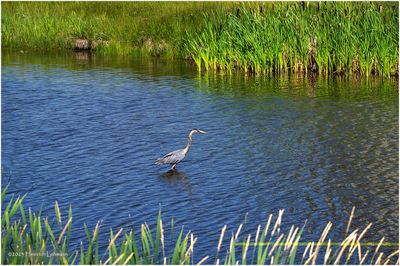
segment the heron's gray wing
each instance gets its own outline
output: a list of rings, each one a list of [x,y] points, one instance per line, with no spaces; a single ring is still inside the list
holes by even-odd
[[[161,158],[157,159],[156,164],[175,164],[181,161],[182,161],[185,156],[183,150],[177,150],[167,154]]]

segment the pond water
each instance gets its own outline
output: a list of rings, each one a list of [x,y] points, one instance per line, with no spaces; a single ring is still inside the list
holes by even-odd
[[[193,67],[181,62],[93,56],[85,54],[43,54],[3,52],[2,60],[2,166],[6,177],[11,177],[10,193],[28,193],[24,204],[37,210],[42,206],[45,213],[53,216],[54,202],[58,201],[65,217],[69,204],[73,206],[73,246],[77,247],[85,237],[83,223],[92,228],[102,220],[101,247],[106,248],[110,228],[138,229],[144,221],[154,226],[160,208],[167,228],[173,216],[176,226],[184,226],[198,237],[195,252],[195,261],[215,253],[221,228],[227,223],[229,233],[246,220],[245,232],[255,234],[258,224],[265,224],[270,213],[277,214],[279,209],[284,209],[282,230],[288,230],[291,225],[302,226],[307,219],[303,240],[317,240],[328,221],[333,221],[332,240],[342,240],[352,206],[356,207],[352,228],[364,227],[372,221],[373,225],[366,239],[378,242],[383,235],[388,242],[399,242],[398,167],[398,80],[373,80],[305,78],[293,76],[272,78],[198,74]],[[156,166],[154,161],[166,153],[185,146],[188,132],[195,127],[207,131],[207,135],[195,134],[192,147],[185,161],[178,165],[178,173],[170,174],[167,166]]]

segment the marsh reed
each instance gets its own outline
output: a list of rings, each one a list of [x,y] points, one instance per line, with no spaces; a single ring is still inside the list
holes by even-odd
[[[211,71],[229,73],[241,71],[247,74],[264,75],[275,73],[317,73],[325,75],[359,75],[367,77],[371,75],[387,77],[398,74],[398,2],[392,2],[198,2],[150,3],[138,2],[4,2],[2,6],[2,47],[24,51],[37,50],[43,51],[85,49],[100,54],[166,57],[172,59],[187,59],[194,63],[199,71]]]
[[[255,234],[245,234],[241,232],[243,224],[239,225],[237,230],[229,233],[227,224],[223,227],[220,234],[215,256],[206,256],[195,261],[193,255],[197,238],[190,232],[180,229],[178,236],[174,237],[174,222],[171,221],[170,237],[173,248],[168,249],[165,243],[167,238],[160,211],[158,217],[155,232],[145,223],[141,225],[138,232],[121,228],[117,231],[110,229],[108,246],[104,255],[99,254],[99,236],[101,227],[99,222],[91,231],[85,224],[84,229],[87,239],[80,244],[80,248],[76,250],[70,247],[71,232],[73,223],[72,208],[70,207],[67,215],[63,215],[56,200],[54,207],[55,217],[54,222],[42,215],[41,211],[35,213],[29,208],[27,213],[22,204],[25,196],[16,198],[12,196],[5,206],[4,202],[8,188],[8,184],[1,193],[2,212],[1,225],[2,229],[1,246],[1,264],[64,264],[97,265],[162,264],[166,265],[211,264],[209,263],[230,265],[243,264],[305,264],[376,264],[381,265],[394,264],[399,265],[399,250],[387,255],[379,249],[385,244],[383,237],[374,250],[366,249],[363,238],[372,225],[368,225],[363,229],[356,229],[346,236],[342,242],[334,244],[328,236],[333,224],[329,221],[317,241],[301,242],[305,225],[301,227],[292,226],[287,234],[281,228],[284,210],[280,210],[276,218],[270,213],[265,226],[259,225]],[[349,228],[354,212],[354,208],[349,221]],[[298,251],[300,246],[305,247],[303,252]]]
[[[231,11],[224,16],[211,12],[204,14],[203,25],[203,30],[198,32],[187,32],[186,49],[199,71],[217,71],[230,73],[234,70],[238,70],[256,75],[287,72],[292,73],[300,73],[314,72],[325,75],[330,74],[341,75],[355,74],[365,76],[373,74],[387,77],[398,74],[398,4],[383,3],[339,2],[265,2],[257,5],[244,3],[241,7]]]

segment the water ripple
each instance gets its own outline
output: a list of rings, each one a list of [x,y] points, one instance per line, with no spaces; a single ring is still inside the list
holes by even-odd
[[[339,236],[343,233],[352,205],[357,208],[354,226],[362,226],[373,221],[375,235],[368,236],[371,241],[384,236],[391,241],[398,241],[398,101],[384,94],[368,96],[359,94],[362,89],[351,90],[359,85],[345,82],[335,84],[338,94],[343,93],[344,97],[331,97],[329,84],[319,80],[315,88],[304,87],[304,83],[293,80],[244,80],[224,77],[210,78],[207,83],[200,80],[191,71],[175,73],[165,69],[151,69],[141,61],[133,65],[133,69],[106,66],[72,69],[60,63],[56,66],[23,61],[19,64],[3,65],[2,80],[2,163],[5,170],[12,173],[12,192],[29,192],[25,203],[30,206],[43,206],[51,214],[53,201],[58,200],[64,212],[72,204],[77,229],[72,232],[73,243],[78,245],[85,236],[81,228],[84,222],[92,226],[102,219],[102,228],[136,226],[143,222],[154,223],[161,205],[165,222],[173,216],[177,225],[185,225],[200,237],[197,254],[213,254],[222,226],[227,223],[232,230],[248,217],[246,231],[255,231],[258,224],[265,223],[269,213],[285,207],[284,226],[300,225],[308,218],[307,237],[314,240],[329,220],[334,221],[334,234]],[[184,147],[190,128],[200,128],[208,131],[209,135],[195,135],[193,145],[185,161],[178,166],[179,173],[173,175],[166,173],[169,168],[154,166],[155,159],[172,150]],[[99,245],[106,246],[108,234],[106,229]],[[303,94],[312,89],[315,96]]]

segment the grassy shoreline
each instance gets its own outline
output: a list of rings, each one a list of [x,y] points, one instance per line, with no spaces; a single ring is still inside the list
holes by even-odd
[[[150,56],[189,60],[201,71],[226,72],[239,71],[249,74],[264,75],[287,72],[296,73],[306,73],[313,72],[326,75],[398,76],[398,3],[325,2],[269,3],[255,2],[248,3],[230,2],[150,2],[105,2],[101,3],[89,2],[4,2],[2,6],[2,47],[20,50],[62,50],[87,49],[100,54],[135,56]]]
[[[29,208],[27,212],[23,205],[24,196],[10,199],[5,206],[4,202],[8,188],[8,184],[2,191],[1,195],[2,211],[1,228],[2,232],[1,247],[1,265],[43,264],[118,265],[131,265],[156,264],[173,265],[216,264],[233,265],[250,263],[259,265],[272,264],[284,264],[289,265],[300,264],[357,264],[361,265],[370,264],[380,265],[393,264],[399,265],[399,250],[389,254],[379,248],[386,245],[383,238],[375,249],[368,248],[371,243],[365,241],[363,237],[370,228],[372,223],[363,228],[349,230],[354,213],[354,207],[351,213],[344,240],[340,242],[332,242],[329,236],[333,224],[329,221],[317,240],[309,242],[301,242],[304,227],[292,226],[289,232],[284,232],[280,227],[284,211],[280,210],[276,218],[270,213],[265,226],[259,225],[256,232],[249,234],[241,232],[243,224],[233,231],[227,230],[227,224],[221,230],[215,256],[211,254],[195,261],[193,256],[198,238],[189,231],[181,229],[174,234],[175,225],[172,219],[171,224],[171,230],[167,231],[160,212],[157,219],[156,228],[151,229],[146,223],[141,225],[137,232],[132,228],[121,228],[117,231],[110,230],[106,252],[100,252],[99,245],[99,238],[101,227],[100,221],[91,231],[84,223],[84,229],[87,239],[81,241],[80,248],[72,250],[70,243],[73,220],[71,205],[67,214],[63,214],[56,200],[54,207],[54,218],[44,217],[41,211],[35,213]],[[171,241],[172,247],[166,245],[167,241]],[[305,247],[304,251],[299,249],[300,245]]]
[[[185,58],[181,48],[186,31],[195,31],[202,22],[202,13],[212,11],[221,14],[231,7],[238,6],[238,3],[187,2],[183,3],[152,2],[148,3],[141,2],[17,2],[4,2],[2,6],[2,45],[7,48],[41,50],[75,49],[77,45],[77,40],[88,40],[91,49],[97,53],[107,54],[160,56],[172,58]]]

